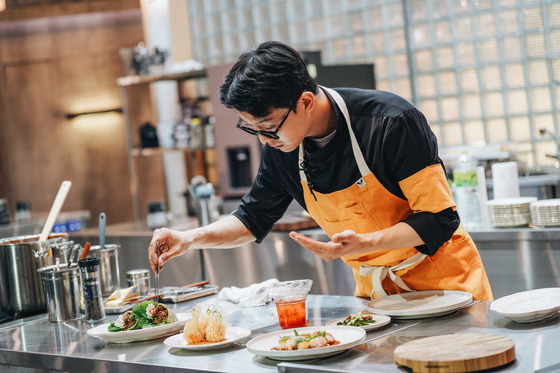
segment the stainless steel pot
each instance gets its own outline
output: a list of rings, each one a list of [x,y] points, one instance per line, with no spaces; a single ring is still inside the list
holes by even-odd
[[[45,241],[39,241],[39,235],[18,236],[0,239],[0,309],[8,314],[29,315],[46,311],[45,300],[41,277],[37,270],[55,263],[56,258],[60,258],[60,263],[67,263],[68,255],[73,242],[69,240],[66,234],[52,235]]]

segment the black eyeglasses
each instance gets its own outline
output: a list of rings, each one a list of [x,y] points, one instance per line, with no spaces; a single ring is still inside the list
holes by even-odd
[[[273,139],[279,139],[279,136],[277,134],[287,119],[291,111],[295,108],[298,101],[299,101],[299,96],[291,106],[276,129],[273,131],[256,130],[256,129],[247,126],[243,126],[242,123],[246,123],[240,117],[236,127],[244,131],[253,135],[261,135],[268,138]]]

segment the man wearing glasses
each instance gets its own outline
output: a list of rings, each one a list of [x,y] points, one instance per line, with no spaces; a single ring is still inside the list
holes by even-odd
[[[331,242],[319,242],[297,232],[291,232],[290,237],[307,249],[327,261],[340,258],[352,268],[356,285],[355,296],[374,298],[407,291],[443,289],[470,292],[477,300],[492,300],[492,294],[480,256],[470,236],[459,224],[459,219],[447,181],[443,164],[437,153],[437,141],[422,113],[404,99],[387,92],[346,88],[332,89],[318,86],[308,73],[304,61],[294,49],[280,42],[266,42],[241,56],[225,78],[220,90],[220,99],[225,106],[236,111],[239,116],[237,128],[257,136],[264,145],[259,171],[250,192],[244,196],[238,209],[228,217],[206,226],[183,232],[163,228],[155,231],[149,250],[149,258],[153,269],[190,248],[235,247],[252,241],[261,242],[284,213],[293,199],[303,206],[329,236]],[[158,261],[154,250],[158,240],[162,253]]]

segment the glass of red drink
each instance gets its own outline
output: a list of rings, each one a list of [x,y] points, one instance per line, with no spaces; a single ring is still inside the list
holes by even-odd
[[[275,300],[280,326],[284,329],[286,329],[305,326],[307,322],[306,297],[304,296],[293,296]]]
[[[312,284],[312,280],[296,280],[294,281],[287,281],[278,283],[270,289],[269,293],[272,297],[276,305],[278,316],[280,326],[285,329],[307,326],[307,319],[306,298]]]

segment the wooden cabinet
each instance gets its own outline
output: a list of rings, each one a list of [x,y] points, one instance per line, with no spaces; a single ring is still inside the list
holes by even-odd
[[[215,170],[213,149],[205,146],[175,148],[171,147],[143,148],[136,144],[136,132],[141,123],[137,123],[131,117],[131,112],[134,101],[132,97],[131,88],[142,86],[148,87],[154,83],[162,81],[171,81],[176,83],[179,100],[193,100],[200,99],[200,91],[194,83],[194,89],[186,89],[187,82],[201,82],[206,76],[206,69],[195,70],[144,75],[134,75],[118,78],[117,83],[120,89],[123,107],[123,113],[125,120],[130,186],[133,201],[134,213],[136,220],[142,220],[142,214],[139,191],[139,174],[143,170],[139,170],[137,162],[139,157],[161,157],[168,152],[180,152],[184,155],[186,171],[187,184],[194,175],[203,175],[211,182],[216,181],[214,176]],[[205,114],[209,114],[209,108],[202,109]]]

